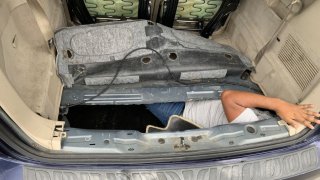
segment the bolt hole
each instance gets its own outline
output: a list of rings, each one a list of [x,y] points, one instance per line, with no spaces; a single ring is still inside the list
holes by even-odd
[[[105,144],[109,144],[111,142],[107,139],[105,140],[104,141]]]
[[[229,145],[233,145],[234,143],[234,141],[229,141]]]
[[[198,140],[198,138],[193,136],[191,139],[193,142],[197,142]]]
[[[159,144],[164,144],[165,142],[166,141],[162,138],[159,138],[158,141]]]
[[[247,126],[246,129],[248,132],[253,134],[256,133],[256,129],[255,128],[251,126]]]
[[[142,63],[147,64],[149,64],[151,62],[151,58],[147,57],[145,57],[141,59]]]
[[[171,60],[176,60],[177,58],[177,54],[175,53],[171,53],[170,52],[169,57]]]
[[[134,148],[129,148],[128,151],[134,151]]]
[[[247,70],[242,73],[240,78],[243,80],[245,80],[249,79],[251,72],[250,70]]]
[[[65,58],[73,59],[71,58],[73,58],[73,54],[72,50],[68,49],[65,51],[65,55],[64,53]]]
[[[194,142],[198,142],[198,140],[202,139],[202,136],[195,136],[197,137],[194,136],[190,139]]]
[[[131,132],[127,133],[127,135],[134,135],[132,134],[134,133]]]
[[[97,145],[93,143],[91,144],[88,145],[94,146]]]
[[[232,59],[232,55],[228,54],[224,54],[225,57],[229,59]]]

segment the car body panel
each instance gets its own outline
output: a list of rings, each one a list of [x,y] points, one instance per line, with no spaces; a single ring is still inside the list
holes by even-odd
[[[250,179],[282,179],[303,174],[314,170],[319,169],[319,143],[314,143],[304,147],[296,148],[292,147],[256,154],[252,154],[227,160],[211,160],[174,163],[156,164],[116,165],[111,165],[107,166],[103,165],[96,166],[94,165],[90,166],[72,165],[56,165],[34,164],[26,162],[21,162],[6,158],[5,156],[1,156],[0,164],[2,164],[1,168],[3,177],[12,177],[16,179],[34,180],[51,179],[57,180],[60,179],[77,179],[81,180],[90,179],[132,179],[136,180],[147,179],[157,179],[162,180],[171,179],[178,180],[197,179],[201,180],[206,179],[218,179],[216,180],[233,179],[243,180]]]

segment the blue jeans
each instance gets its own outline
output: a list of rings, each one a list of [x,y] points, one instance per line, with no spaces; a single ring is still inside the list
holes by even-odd
[[[185,103],[183,102],[175,102],[173,103],[160,103],[150,104],[146,104],[147,109],[160,120],[162,124],[166,126],[171,115],[182,115],[185,105]]]

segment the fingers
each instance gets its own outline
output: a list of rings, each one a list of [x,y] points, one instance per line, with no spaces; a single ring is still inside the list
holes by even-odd
[[[320,124],[320,120],[315,118],[318,117],[313,114],[308,114],[308,115],[304,117],[304,119],[310,122],[314,122],[315,123]]]
[[[277,113],[281,114],[283,119],[289,124],[295,128],[297,128],[301,125],[303,125],[311,129],[314,129],[314,126],[311,124],[314,123],[320,124],[320,120],[317,118],[320,118],[320,114],[316,112],[313,111],[314,105],[312,104],[302,104],[298,105],[287,107],[279,110],[282,110],[278,112]]]
[[[310,109],[314,108],[314,105],[312,104],[302,104],[298,105],[300,108],[305,109]]]
[[[305,112],[307,115],[316,117],[320,117],[320,114],[313,111],[307,110]]]
[[[320,114],[309,110],[306,110],[305,113],[305,117],[304,115],[303,119],[310,122],[314,122],[318,124],[320,124],[320,120],[316,119],[316,118],[320,117]]]
[[[304,121],[303,123],[305,126],[311,128],[309,129],[314,129],[314,125],[313,127],[310,121]]]
[[[299,127],[299,124],[302,124],[307,127],[311,129],[314,129],[314,127],[311,123],[310,121],[302,121],[302,122],[294,120],[288,119],[284,120],[290,125],[294,127],[296,129],[300,128]]]
[[[297,121],[290,119],[284,119],[287,123],[297,129],[299,126]]]
[[[313,125],[310,123],[315,123],[320,124],[320,120],[315,119],[315,117],[314,116],[302,115],[303,116],[299,115],[301,116],[295,116],[294,121],[296,121],[306,126],[307,127],[311,128],[309,129],[314,129]]]
[[[320,120],[316,119],[315,120],[314,122],[317,124],[320,124]]]
[[[287,122],[295,128],[297,129],[299,126],[299,124],[301,124],[311,129],[314,129],[314,126],[310,123],[315,122],[316,122],[316,118],[315,120],[314,116],[308,116],[307,114],[301,113],[295,113],[293,118],[292,119],[287,121]]]
[[[311,122],[316,122],[316,120],[314,116],[307,116],[306,115],[305,120]]]

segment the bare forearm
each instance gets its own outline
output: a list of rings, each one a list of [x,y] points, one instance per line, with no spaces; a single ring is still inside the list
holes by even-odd
[[[297,128],[298,123],[302,124],[310,128],[314,127],[310,124],[313,122],[320,124],[320,120],[317,120],[316,117],[320,117],[320,114],[312,111],[313,105],[309,104],[300,105],[292,104],[277,98],[268,97],[261,95],[253,93],[240,91],[228,90],[223,92],[221,98],[224,110],[228,120],[231,122],[237,117],[247,108],[262,108],[275,111],[280,117],[288,123]]]
[[[240,91],[230,91],[232,94],[233,101],[239,105],[245,108],[262,108],[270,110],[277,111],[277,110],[281,104],[286,103],[280,99],[276,98],[268,97],[261,95],[253,93]]]
[[[231,90],[227,90],[222,93],[221,98],[222,104],[227,118],[229,122],[231,122],[237,117],[247,108],[263,108],[276,111],[277,107],[277,104],[279,104],[281,100],[274,98],[266,97],[262,95],[257,94],[248,92]]]

